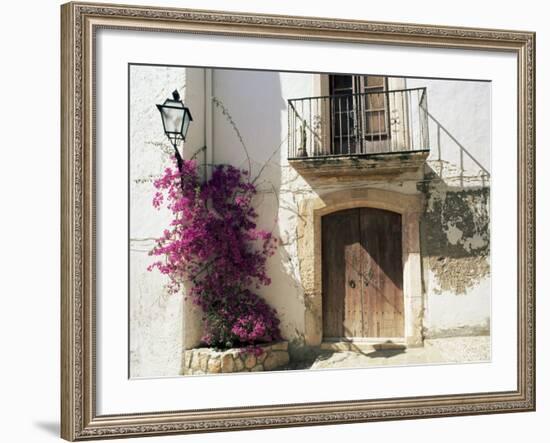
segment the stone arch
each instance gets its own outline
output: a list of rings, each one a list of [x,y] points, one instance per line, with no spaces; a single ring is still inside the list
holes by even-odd
[[[423,196],[419,194],[406,194],[385,190],[368,188],[362,189],[342,190],[304,200],[299,206],[298,241],[299,268],[304,293],[305,315],[305,345],[318,346],[322,343],[323,335],[322,302],[322,259],[321,218],[325,215],[342,210],[363,207],[382,209],[398,213],[402,216],[403,275],[403,288],[405,315],[404,335],[403,340],[407,346],[419,346],[423,345],[422,328],[423,302],[422,297],[419,221],[423,208]]]

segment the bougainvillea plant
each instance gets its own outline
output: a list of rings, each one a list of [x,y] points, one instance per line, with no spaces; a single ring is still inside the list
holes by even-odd
[[[219,348],[242,347],[252,348],[256,345],[281,339],[277,314],[254,290],[271,283],[266,271],[266,261],[277,249],[277,240],[271,233],[257,228],[256,221],[258,216],[252,205],[252,200],[257,190],[247,171],[228,165],[214,166],[210,179],[201,181],[197,163],[193,160],[183,161],[181,176],[177,168],[167,168],[161,178],[153,182],[156,189],[152,204],[157,208],[167,207],[173,216],[170,226],[157,241],[150,254],[159,258],[148,268],[158,270],[169,277],[168,291],[174,293],[179,292],[187,281],[190,285],[186,294],[204,313],[204,334],[202,340],[206,345]]]

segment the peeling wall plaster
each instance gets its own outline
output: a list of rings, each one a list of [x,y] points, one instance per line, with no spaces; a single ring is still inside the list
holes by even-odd
[[[421,251],[425,268],[433,273],[435,281],[430,288],[431,292],[451,291],[457,294],[463,294],[488,276],[490,271],[490,223],[489,188],[469,188],[449,189],[435,178],[428,175],[429,180],[421,187],[428,199],[426,209],[421,220]]]

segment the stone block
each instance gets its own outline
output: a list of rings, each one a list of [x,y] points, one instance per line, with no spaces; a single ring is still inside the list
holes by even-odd
[[[199,354],[196,350],[192,351],[192,355],[190,365],[190,369],[193,370],[199,370],[200,368]]]
[[[342,351],[349,351],[350,349],[350,343],[344,342],[323,342],[325,343],[321,343],[320,348],[322,350],[333,351],[337,352]]]
[[[269,352],[269,350],[267,349],[262,350],[264,351],[263,353],[256,357],[257,363],[258,364],[262,364],[265,360]]]
[[[263,364],[265,370],[273,370],[283,366],[289,363],[289,355],[287,351],[272,351],[266,358]]]
[[[208,362],[208,368],[207,372],[210,373],[220,373],[222,365],[220,356],[218,355],[216,356],[211,356]]]
[[[243,355],[244,359],[244,366],[248,369],[249,369],[253,368],[256,364],[256,359],[255,355],[251,353],[246,353],[248,354]]]
[[[184,351],[184,367],[186,368],[190,368],[191,366],[192,359],[193,355],[193,351],[191,350],[188,350]]]
[[[232,353],[226,353],[222,355],[221,360],[221,371],[224,373],[229,373],[234,372],[235,366],[235,364],[234,359]]]
[[[274,351],[287,351],[288,349],[288,343],[287,341],[283,341],[281,342],[275,343],[271,345],[271,349]]]
[[[241,372],[245,368],[243,360],[242,361],[241,356],[237,356],[234,360],[234,371],[232,372]]]
[[[201,351],[198,355],[198,367],[201,371],[206,372],[208,367],[208,361],[210,357],[210,354],[206,351]],[[195,367],[194,365],[194,369],[198,369]]]

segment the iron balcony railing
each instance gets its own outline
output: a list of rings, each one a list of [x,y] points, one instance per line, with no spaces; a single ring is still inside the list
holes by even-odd
[[[352,94],[297,98],[288,100],[288,126],[289,130],[288,159],[298,159],[334,156],[349,156],[429,150],[427,96],[426,87],[407,89],[370,92]]]

